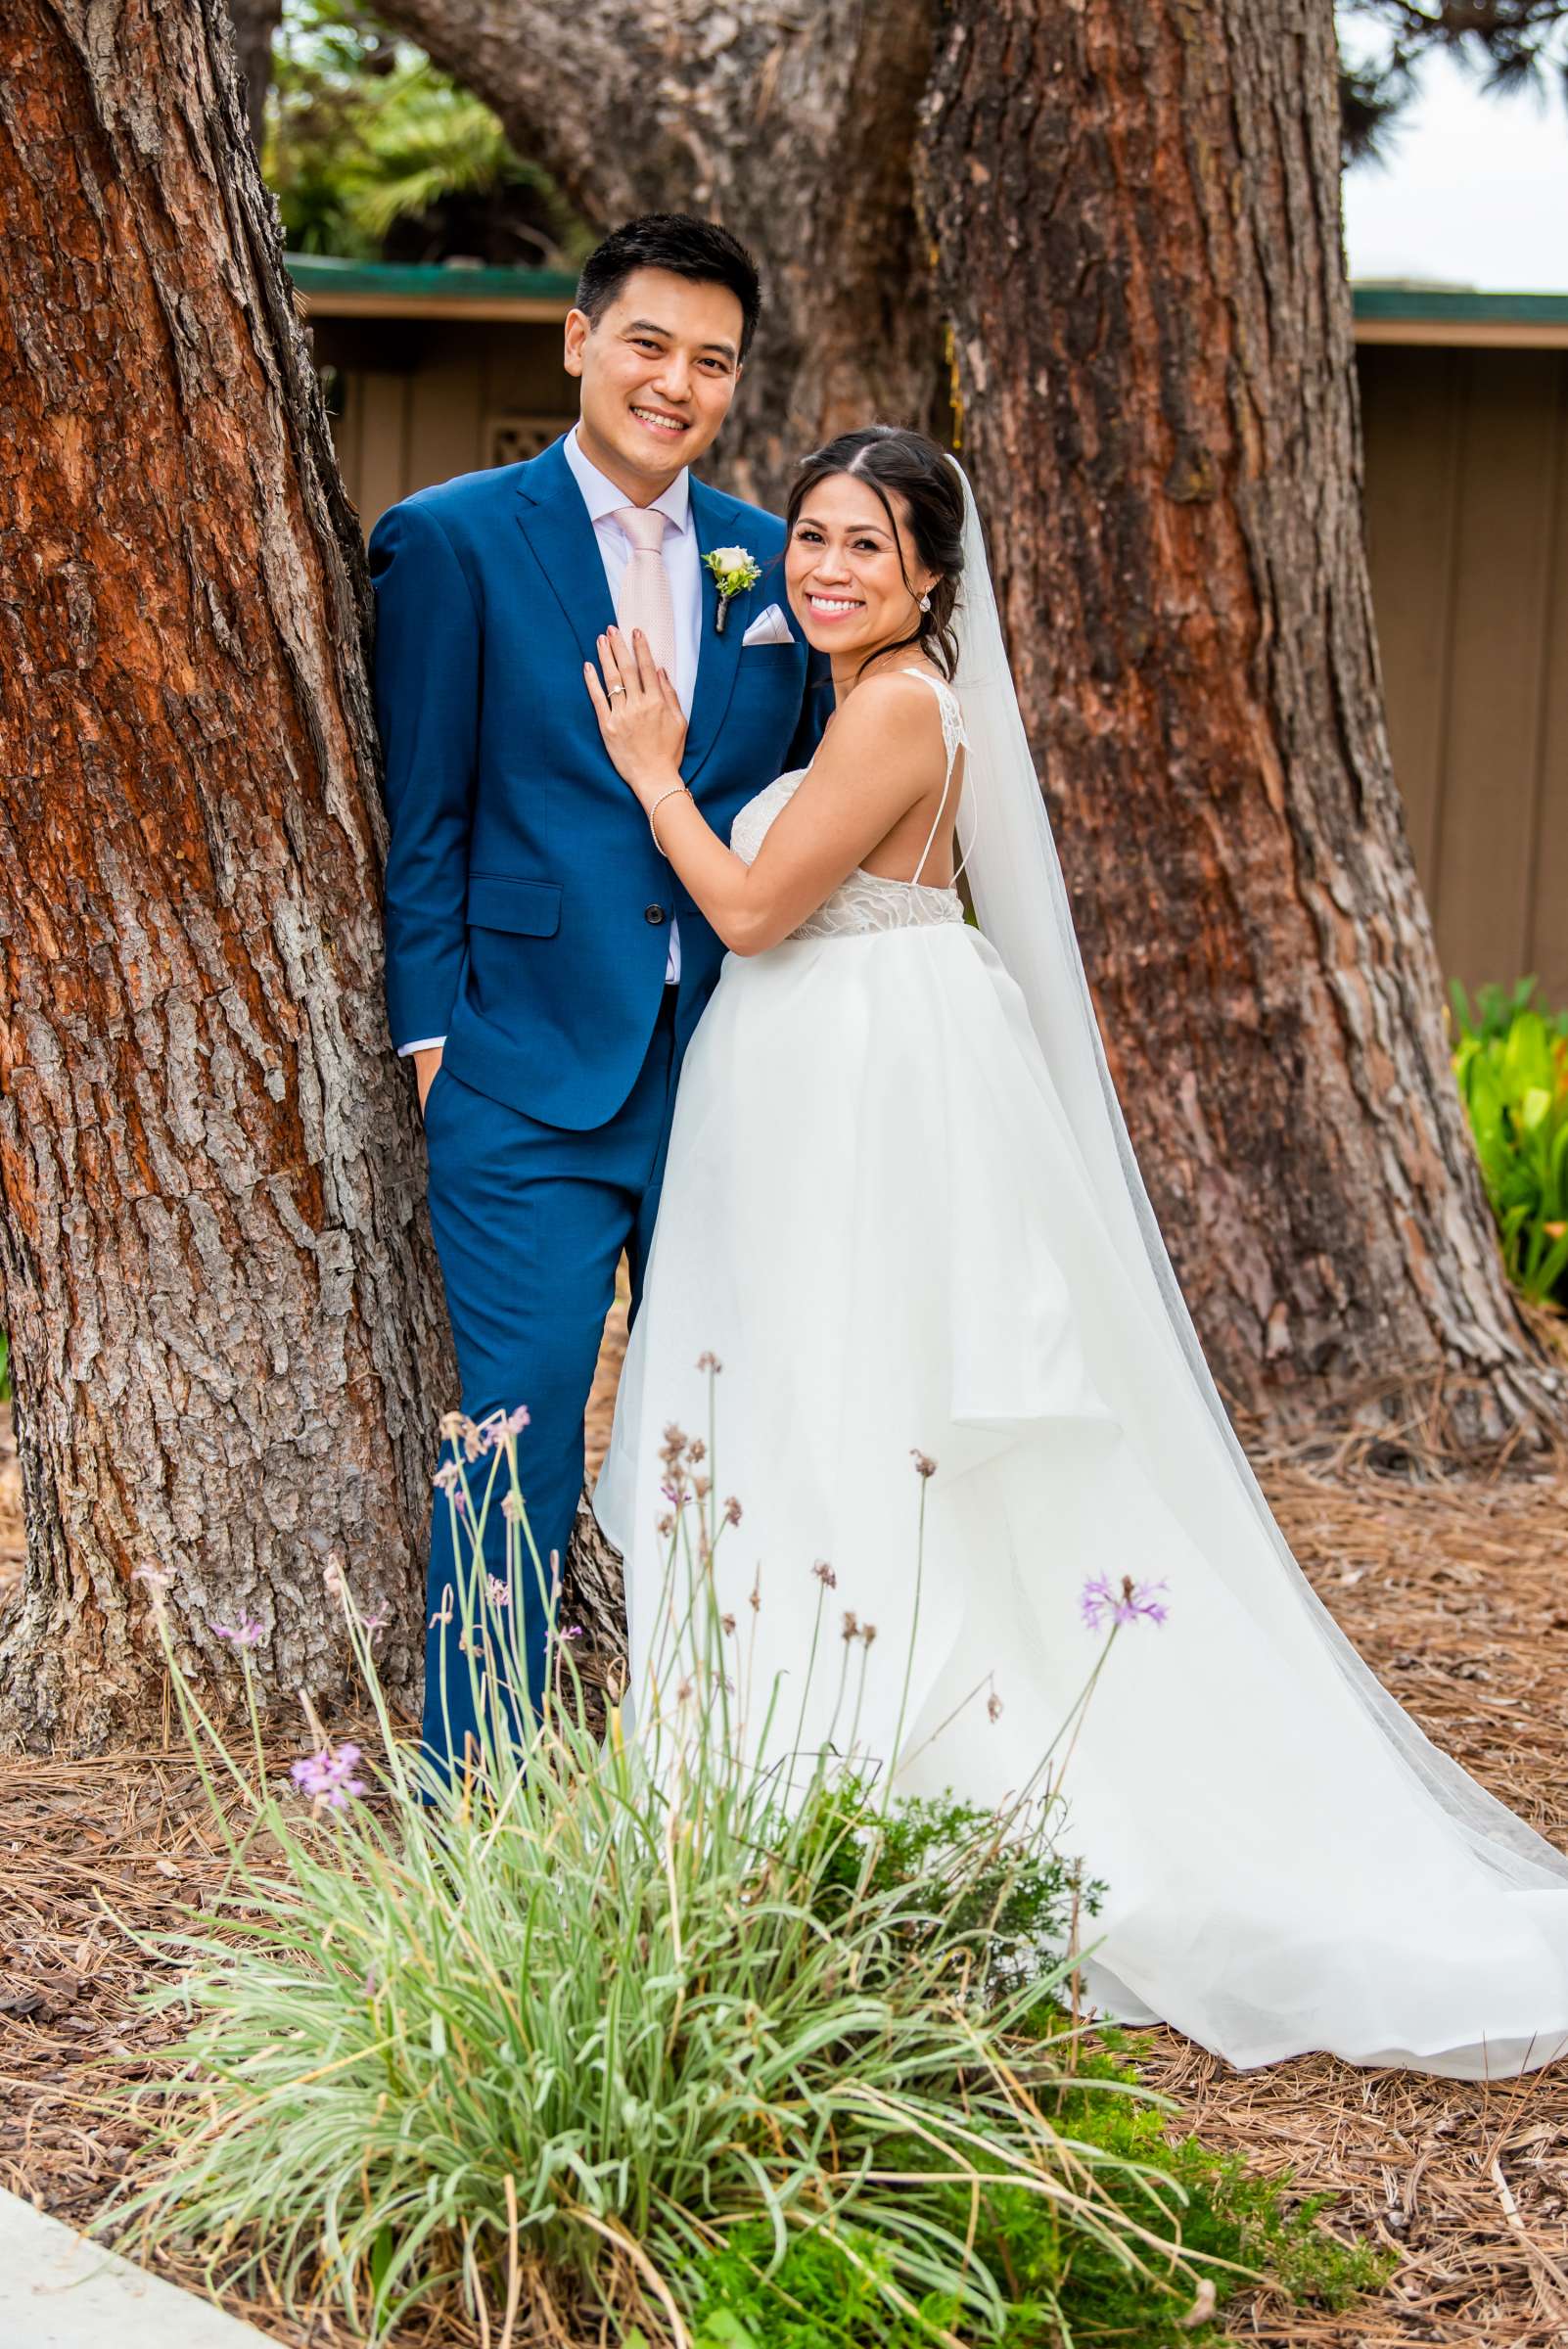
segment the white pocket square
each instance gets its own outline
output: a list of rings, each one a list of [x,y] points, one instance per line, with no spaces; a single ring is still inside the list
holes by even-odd
[[[787,619],[779,606],[775,603],[766,607],[748,626],[742,640],[743,648],[760,645],[790,644],[795,640]]]

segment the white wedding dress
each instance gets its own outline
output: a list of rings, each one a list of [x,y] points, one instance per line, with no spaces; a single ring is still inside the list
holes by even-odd
[[[757,1631],[748,1715],[761,1761],[815,1746],[835,1723],[844,1609],[875,1624],[853,1741],[904,1790],[999,1803],[1031,1780],[1100,1650],[1080,1610],[1090,1578],[1164,1583],[1169,1618],[1123,1629],[1075,1739],[1057,1841],[1108,1886],[1086,1977],[1099,2011],[1131,2021],[1162,2018],[1239,2067],[1324,2048],[1352,2060],[1474,2076],[1531,2069],[1568,2046],[1568,1863],[1429,1745],[1336,1634],[1267,1516],[1128,1220],[1121,1178],[1092,1162],[1087,1110],[1069,1113],[1022,990],[949,890],[856,873],[784,944],[749,960],[730,955],[684,1061],[655,1238],[595,1510],[625,1558],[632,1711],[645,1699],[667,1575],[665,1428],[707,1433],[709,1381],[698,1358],[716,1354],[716,1491],[743,1503],[715,1564],[718,1604],[738,1619],[728,1649],[738,1683]],[[731,844],[748,862],[803,777],[785,774],[742,811]],[[916,1524],[922,1486],[910,1449],[934,1456],[917,1603]],[[950,767],[969,706],[939,685]],[[835,1575],[802,1723],[802,1695],[824,1594],[817,1560]],[[775,1675],[783,1675],[766,1750],[758,1729]]]

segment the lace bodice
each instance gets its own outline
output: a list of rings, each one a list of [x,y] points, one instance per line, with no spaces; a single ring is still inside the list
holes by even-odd
[[[859,866],[790,937],[804,939],[866,934],[964,921],[964,907],[955,886],[931,886],[919,880],[945,811],[957,750],[967,745],[957,697],[950,688],[925,670],[910,668],[905,673],[922,676],[938,695],[947,765],[942,802],[913,879],[905,881],[869,873]],[[808,766],[784,773],[747,804],[732,823],[729,846],[748,864],[753,862],[768,830],[809,771]]]

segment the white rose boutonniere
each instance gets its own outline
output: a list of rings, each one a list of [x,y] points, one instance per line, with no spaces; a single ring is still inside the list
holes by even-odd
[[[761,576],[761,567],[747,547],[735,545],[711,549],[703,559],[715,579],[718,598],[715,614],[715,632],[722,633],[725,626],[730,600],[756,584]]]

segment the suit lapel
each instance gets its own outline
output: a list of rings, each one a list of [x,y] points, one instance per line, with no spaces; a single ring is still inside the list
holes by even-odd
[[[566,459],[562,442],[558,440],[524,468],[518,484],[518,521],[573,628],[586,661],[597,661],[596,638],[614,623],[616,615],[593,524]]]
[[[714,746],[733,694],[744,633],[753,616],[751,589],[732,597],[722,634],[715,626],[719,597],[714,576],[703,561],[699,656],[686,746],[680,768],[688,782],[694,779]],[[741,542],[747,515],[739,505],[693,479],[688,486],[700,557],[705,557],[713,547]]]

